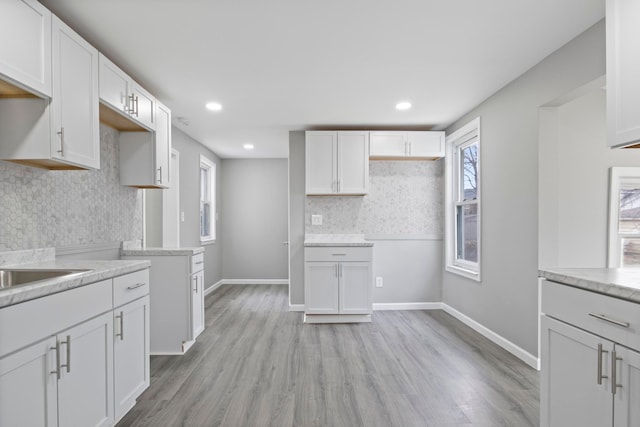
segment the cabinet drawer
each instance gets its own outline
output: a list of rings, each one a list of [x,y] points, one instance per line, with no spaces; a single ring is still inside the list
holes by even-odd
[[[631,348],[640,350],[640,304],[553,282],[545,279],[542,283],[542,292],[541,311],[546,315],[568,323]],[[629,326],[620,325],[613,322],[620,322]]]
[[[191,257],[191,272],[194,273],[201,271],[204,267],[204,253],[200,253]]]
[[[370,261],[372,252],[371,247],[305,247],[305,261],[323,261],[330,262],[353,261]]]
[[[145,269],[122,276],[117,277],[113,279],[113,295],[114,307],[120,306],[143,296],[149,294],[149,269]]]

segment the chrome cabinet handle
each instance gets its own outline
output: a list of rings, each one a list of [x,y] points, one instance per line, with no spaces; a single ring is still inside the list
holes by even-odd
[[[614,349],[612,352],[612,359],[611,372],[612,384],[611,391],[614,396],[616,393],[617,388],[622,388],[622,384],[618,384],[617,381],[617,362],[624,360],[621,358],[617,357],[616,352]]]
[[[345,256],[348,254],[344,253],[333,253],[330,255],[335,256]]]
[[[609,322],[622,327],[628,328],[631,324],[629,322],[625,322],[613,319],[603,314],[589,313],[588,314],[589,316],[605,321]]]
[[[193,279],[195,281],[195,285],[194,292],[197,293],[198,291],[198,276],[194,276]]]
[[[135,113],[135,110],[133,106],[135,102],[134,100],[135,96],[135,95],[133,92],[132,94],[128,96],[127,109],[127,113],[131,115]]]
[[[60,380],[61,376],[60,354],[60,343],[57,339],[55,347],[50,347],[51,350],[55,350],[56,364],[56,370],[49,372],[52,374],[56,374],[57,379]]]
[[[64,344],[66,345],[66,364],[61,364],[59,368],[66,367],[66,372],[70,374],[71,364],[71,339],[70,335],[67,335],[67,340],[60,343],[61,345]]]
[[[162,183],[162,167],[161,165],[158,169],[159,173],[159,176],[158,183]]]
[[[120,311],[119,315],[116,316],[117,319],[119,319],[120,327],[120,333],[116,333],[116,337],[120,337],[120,340],[123,341],[124,339],[124,332],[123,311]]]
[[[60,149],[56,151],[63,157],[64,157],[64,138],[65,140],[64,133],[64,127],[61,127],[61,130],[56,134],[60,135],[61,138],[60,143]]]
[[[602,379],[604,379],[608,378],[608,376],[602,375],[602,354],[604,353],[608,353],[608,351],[607,350],[603,350],[603,348],[602,344],[598,344],[597,368],[597,384],[600,385],[602,384]]]
[[[128,286],[127,289],[129,290],[133,290],[140,287],[144,286],[147,283],[143,282],[142,283],[138,283],[134,285]]]

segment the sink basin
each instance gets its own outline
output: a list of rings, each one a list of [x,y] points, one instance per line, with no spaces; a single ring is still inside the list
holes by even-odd
[[[66,276],[70,277],[90,270],[51,269],[0,269],[0,289],[2,289],[27,284],[31,284],[43,280]]]

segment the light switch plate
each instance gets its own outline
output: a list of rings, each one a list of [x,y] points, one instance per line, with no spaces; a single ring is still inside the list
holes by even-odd
[[[383,278],[381,277],[376,277],[375,281],[375,285],[378,289],[379,288],[383,287]]]
[[[322,225],[322,215],[312,215],[311,219],[312,221],[312,225]]]

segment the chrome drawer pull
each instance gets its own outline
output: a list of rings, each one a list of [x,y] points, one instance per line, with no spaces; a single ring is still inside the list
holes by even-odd
[[[608,317],[602,314],[588,313],[589,316],[612,323],[619,326],[627,328],[630,326],[630,323],[616,320]]]
[[[56,374],[58,380],[62,379],[61,378],[61,374],[60,353],[60,343],[57,339],[56,341],[56,346],[49,349],[54,350],[55,350],[56,364],[56,369],[57,370],[49,372],[52,374]]]
[[[348,254],[344,253],[332,253],[333,256],[345,256]]]
[[[195,264],[200,265],[198,264],[202,264],[205,262],[203,261],[196,261]]]
[[[61,364],[59,368],[66,367],[66,372],[70,374],[71,368],[71,339],[70,335],[67,335],[67,340],[60,343],[61,345],[64,344],[66,345],[66,364]]]
[[[134,285],[128,286],[127,289],[129,290],[133,290],[140,287],[144,286],[146,283],[142,282],[144,283],[138,283]]]
[[[604,353],[608,353],[608,351],[607,350],[603,350],[603,348],[602,344],[598,344],[597,372],[597,384],[600,385],[602,384],[602,379],[605,379],[609,377],[607,376],[602,374],[602,354]]]

